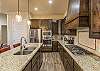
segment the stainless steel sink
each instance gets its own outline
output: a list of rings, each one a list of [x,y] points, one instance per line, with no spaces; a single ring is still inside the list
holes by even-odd
[[[13,55],[27,55],[33,52],[31,51],[22,51],[24,52],[19,51]]]
[[[33,52],[36,48],[37,47],[29,47],[25,48],[23,51],[19,51],[13,55],[27,55]]]
[[[27,47],[29,48],[25,48],[24,51],[32,51],[36,49],[36,47]]]

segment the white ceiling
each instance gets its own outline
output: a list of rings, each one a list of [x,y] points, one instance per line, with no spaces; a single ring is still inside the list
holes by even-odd
[[[30,0],[30,11],[32,14],[39,15],[45,15],[43,14],[47,15],[45,14],[49,15],[53,14],[51,15],[55,14],[53,15],[64,14],[66,12],[67,6],[67,0],[53,0],[53,4],[49,5],[51,4],[48,4],[48,0]],[[1,5],[0,3],[1,9],[1,11],[6,12],[16,12],[17,10],[17,0],[1,0]],[[20,0],[20,11],[23,12],[27,12],[28,8],[27,10],[28,6],[27,8],[28,3],[28,0]],[[36,7],[38,8],[38,11],[34,11],[35,6]]]

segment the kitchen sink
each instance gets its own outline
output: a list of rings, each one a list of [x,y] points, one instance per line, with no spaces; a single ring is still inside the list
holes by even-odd
[[[22,52],[19,51],[13,55],[27,55],[33,52],[34,51],[24,51]]]
[[[29,47],[25,48],[22,52],[20,51],[17,52],[13,55],[27,55],[33,52],[36,48],[37,47]]]
[[[23,50],[25,51],[32,51],[36,49],[36,47],[28,47]]]

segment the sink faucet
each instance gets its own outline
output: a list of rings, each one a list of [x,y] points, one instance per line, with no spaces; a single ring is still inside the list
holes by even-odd
[[[21,37],[20,43],[21,41],[21,45],[20,50],[22,54],[23,52],[23,46],[25,49],[25,45],[23,45],[23,38],[25,42],[26,45],[27,42],[25,37]]]

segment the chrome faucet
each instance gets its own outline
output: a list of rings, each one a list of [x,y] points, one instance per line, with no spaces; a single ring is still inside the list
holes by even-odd
[[[23,46],[25,49],[25,45],[21,44],[24,42],[22,42],[24,38],[25,44],[27,44],[26,38],[25,37],[21,37],[20,43],[21,42],[20,52],[23,53]]]

